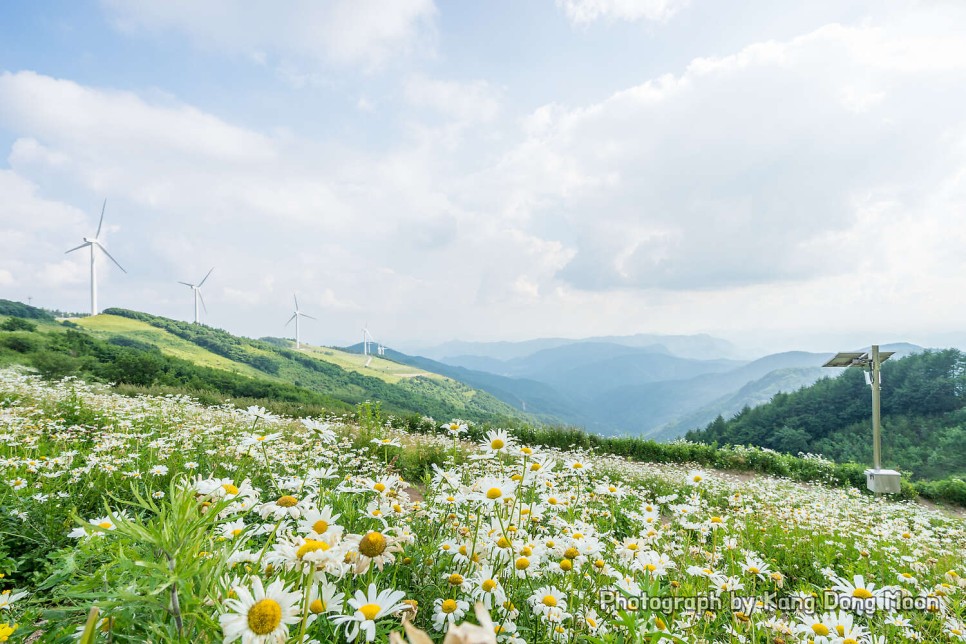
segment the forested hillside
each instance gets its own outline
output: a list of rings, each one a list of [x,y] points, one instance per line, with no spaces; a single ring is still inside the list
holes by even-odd
[[[884,363],[882,370],[882,429],[883,465],[909,471],[915,479],[937,479],[966,475],[966,356],[958,350],[948,349],[922,353]],[[841,377],[825,379],[793,393],[779,393],[766,405],[745,409],[729,420],[719,417],[703,430],[688,432],[687,439],[695,441],[734,445],[751,444],[791,453],[805,452],[818,453],[835,460],[871,463],[871,392],[860,369],[848,369]]]

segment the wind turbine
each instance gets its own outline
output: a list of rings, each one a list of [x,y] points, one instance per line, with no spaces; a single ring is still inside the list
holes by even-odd
[[[295,323],[295,331],[296,349],[300,349],[300,331],[299,318],[303,317],[314,320],[317,319],[307,314],[301,312],[298,304],[297,297],[293,293],[293,297],[295,302],[295,311],[293,315],[286,324],[287,327],[294,319]]]
[[[363,354],[369,357],[364,366],[368,367],[372,360],[370,348],[370,344],[374,342],[374,341],[369,331],[366,322],[366,325],[362,328],[363,336]]]
[[[97,302],[96,274],[95,251],[95,247],[100,249],[109,258],[126,274],[126,271],[98,240],[102,228],[106,206],[106,198],[102,206],[101,216],[97,230],[93,238],[83,237],[84,243],[65,252],[65,255],[86,247],[90,248],[91,293],[91,315],[97,315],[98,311]]]
[[[214,267],[212,267],[200,283],[196,285],[185,282],[178,282],[181,284],[188,286],[193,290],[194,298],[194,323],[199,325],[199,310],[198,305],[200,300],[202,306],[207,315],[207,309],[201,294],[201,288],[212,272]]]

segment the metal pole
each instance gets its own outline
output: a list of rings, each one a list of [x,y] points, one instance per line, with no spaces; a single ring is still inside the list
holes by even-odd
[[[879,345],[872,345],[872,375],[873,431],[873,448],[874,470],[881,470],[881,438],[880,415],[880,372]]]
[[[98,315],[97,306],[96,269],[94,244],[90,244],[90,260],[91,282],[91,315],[94,316]]]

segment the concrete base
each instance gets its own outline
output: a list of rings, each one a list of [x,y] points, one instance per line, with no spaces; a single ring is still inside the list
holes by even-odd
[[[881,470],[870,469],[865,471],[867,478],[867,488],[874,493],[881,493],[892,494],[900,492],[900,482],[901,478],[900,473],[894,470]]]

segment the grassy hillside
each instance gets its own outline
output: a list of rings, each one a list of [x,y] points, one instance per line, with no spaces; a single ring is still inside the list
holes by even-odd
[[[119,337],[125,337],[155,346],[164,354],[185,360],[200,366],[215,368],[254,377],[259,377],[262,373],[249,365],[228,359],[172,334],[164,330],[141,321],[115,315],[102,314],[75,320],[76,325],[92,333],[95,337],[109,339]]]
[[[952,476],[966,477],[966,356],[957,349],[923,352],[884,363],[882,374],[882,439],[884,464],[908,471],[917,479],[939,479]],[[719,418],[702,430],[688,433],[689,440],[722,444],[752,444],[792,453],[804,452],[817,453],[839,461],[871,462],[871,394],[859,369],[849,369],[839,378],[822,380],[797,392],[777,395],[767,405],[745,409],[730,420]]]
[[[157,391],[190,393],[216,403],[230,397],[238,404],[260,404],[294,415],[349,411],[367,401],[378,402],[387,412],[399,415],[427,415],[446,420],[456,417],[482,422],[525,421],[530,417],[488,394],[447,377],[375,357],[368,368],[363,357],[335,349],[309,348],[298,352],[283,345],[233,336],[225,331],[121,309],[109,309],[105,314],[59,323],[38,309],[0,300],[0,309],[14,314],[12,328],[0,331],[0,364],[26,364],[52,379],[72,375],[116,383],[122,390],[132,392]],[[5,324],[6,316],[0,316],[0,325]]]

